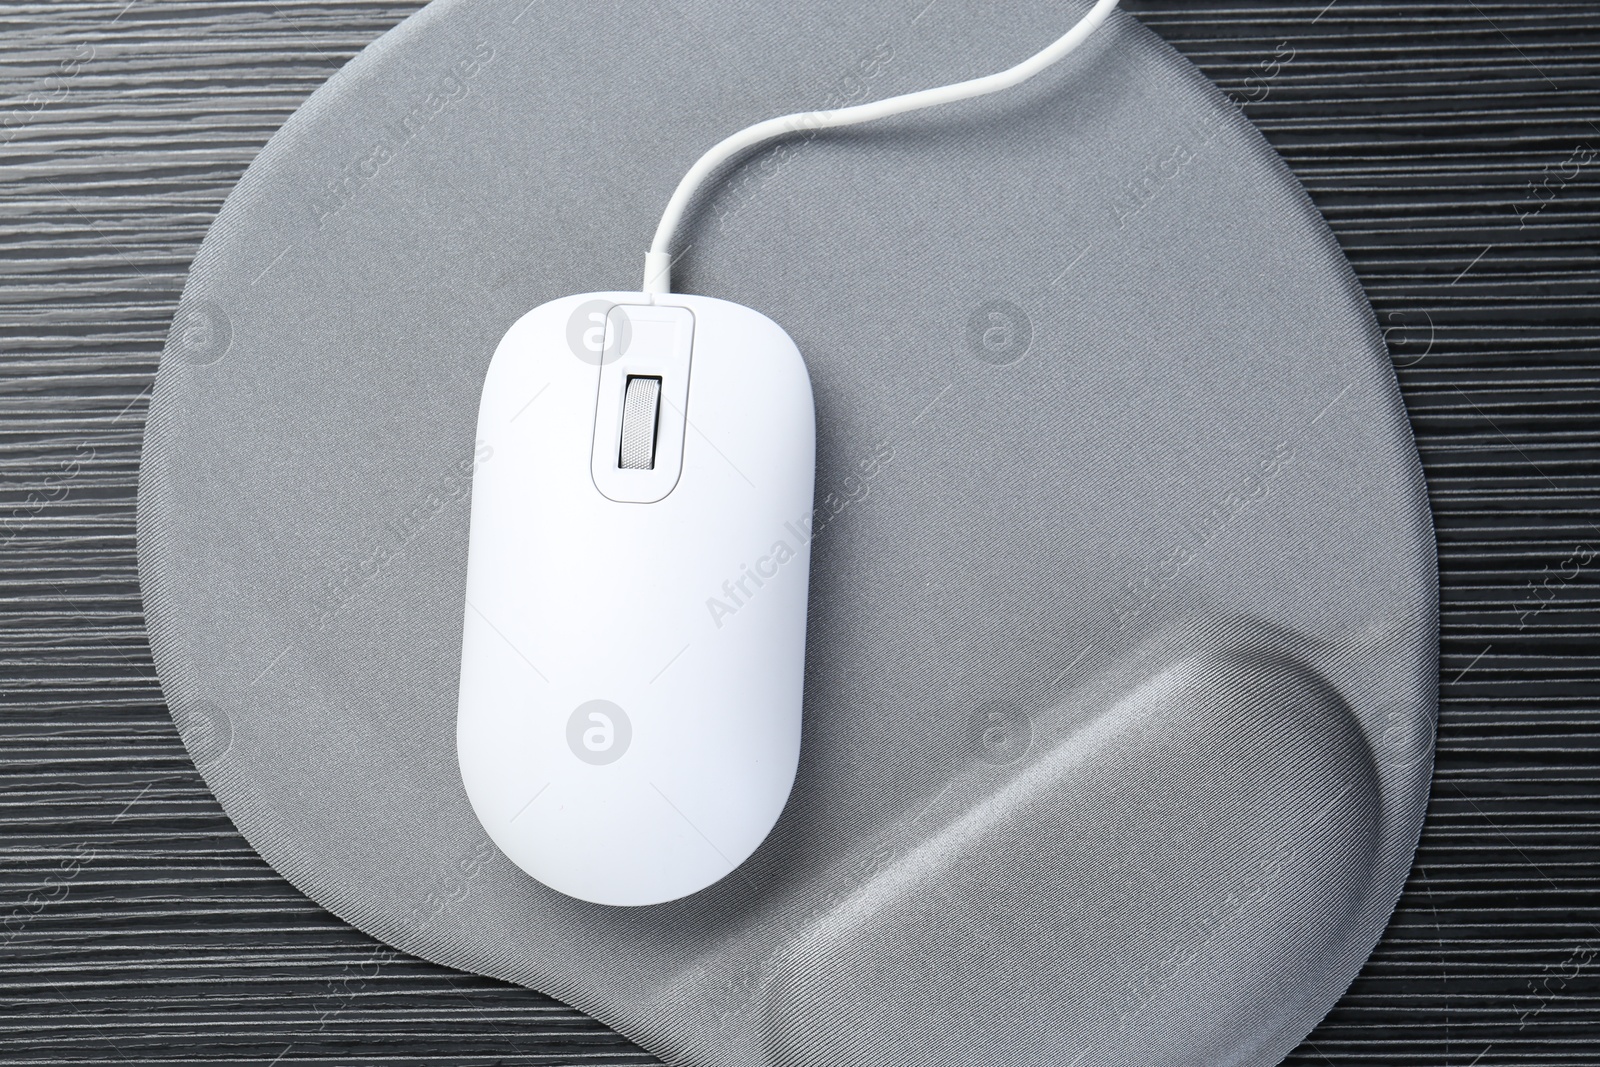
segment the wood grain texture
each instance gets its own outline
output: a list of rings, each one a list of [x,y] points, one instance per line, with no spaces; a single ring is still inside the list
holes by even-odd
[[[0,715],[0,1064],[180,1063],[627,1064],[651,1060],[600,1026],[543,996],[393,955],[304,900],[245,846],[195,773],[166,714],[143,636],[133,539],[139,444],[150,382],[187,265],[223,198],[260,146],[321,80],[417,5],[359,0],[196,2],[57,0],[0,7]],[[1415,872],[1386,937],[1348,996],[1289,1062],[1297,1064],[1600,1067],[1600,527],[1600,3],[1232,3],[1137,0],[1128,5],[1236,96],[1284,154],[1329,218],[1385,324],[1430,480],[1443,572],[1442,704],[1435,790]]]

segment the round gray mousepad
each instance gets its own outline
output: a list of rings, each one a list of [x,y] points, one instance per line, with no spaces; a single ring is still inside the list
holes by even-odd
[[[589,1012],[673,1064],[1273,1064],[1294,1047],[1344,991],[1378,939],[1411,864],[1429,782],[1437,676],[1436,552],[1418,459],[1379,328],[1346,260],[1296,180],[1239,111],[1189,63],[1124,13],[1065,63],[1013,92],[853,130],[802,136],[747,158],[703,197],[684,232],[679,287],[758,308],[793,335],[814,378],[819,434],[803,752],[791,803],[765,845],[730,878],[681,902],[635,910],[589,905],[548,891],[507,863],[477,825],[456,772],[454,720],[470,497],[478,391],[496,341],[521,314],[553,297],[636,287],[645,245],[674,183],[704,148],[752,120],[914,90],[1003,68],[1057,36],[1085,3],[903,0],[722,4],[706,0],[438,0],[343,68],[275,136],[227,202],[194,264],[156,382],[140,488],[139,547],[150,639],[174,717],[195,762],[249,842],[290,881],[338,916],[409,953],[540,989]]]

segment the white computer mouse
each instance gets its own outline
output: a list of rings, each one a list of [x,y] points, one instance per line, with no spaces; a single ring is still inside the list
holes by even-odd
[[[815,415],[809,377],[797,347],[777,324],[745,306],[702,296],[595,292],[551,301],[519,319],[500,342],[487,374],[479,412],[457,726],[459,768],[474,811],[495,844],[528,875],[569,896],[608,905],[647,905],[683,897],[723,879],[752,853],[777,821],[793,782],[799,752],[815,449]]]

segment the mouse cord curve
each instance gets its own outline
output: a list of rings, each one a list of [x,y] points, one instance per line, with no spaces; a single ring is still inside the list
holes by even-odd
[[[1029,79],[1071,53],[1100,27],[1114,11],[1119,0],[1099,0],[1068,32],[1035,55],[1004,71],[949,85],[927,89],[872,102],[837,109],[790,114],[757,123],[726,138],[701,156],[683,177],[668,202],[646,257],[643,291],[648,294],[671,293],[671,243],[694,194],[711,174],[733,157],[757,145],[804,131],[843,127],[1004,91]]]

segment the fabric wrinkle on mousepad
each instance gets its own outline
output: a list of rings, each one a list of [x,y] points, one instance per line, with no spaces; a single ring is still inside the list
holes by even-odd
[[[150,639],[171,711],[196,764],[252,847],[308,896],[369,934],[429,960],[535,987],[591,1013],[673,1064],[1275,1064],[1343,993],[1381,934],[1410,866],[1429,786],[1437,679],[1437,558],[1421,469],[1382,336],[1348,263],[1298,182],[1234,105],[1178,54],[1124,13],[1059,67],[1008,93],[855,129],[799,136],[742,160],[703,195],[683,232],[678,287],[755,307],[785,327],[807,359],[818,407],[818,457],[803,749],[794,793],[773,835],[735,874],[689,899],[645,909],[606,909],[547,891],[498,855],[471,813],[455,766],[454,721],[467,531],[478,393],[494,344],[525,311],[560,295],[634,288],[660,210],[684,169],[721,136],[768,116],[891,95],[1001,69],[1053,39],[1087,4],[824,0],[813,5],[436,0],[340,70],[276,135],[230,196],[193,265],[152,397],[140,491],[139,553]],[[696,669],[693,642],[673,669]]]

